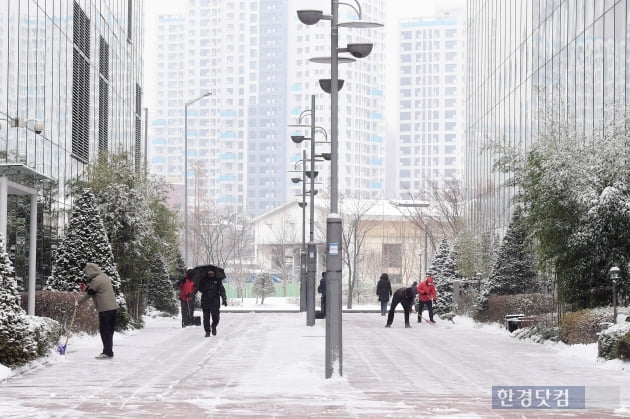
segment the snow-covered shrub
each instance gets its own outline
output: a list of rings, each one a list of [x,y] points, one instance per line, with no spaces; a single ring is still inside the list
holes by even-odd
[[[542,315],[553,311],[553,301],[552,296],[539,293],[531,293],[533,294],[501,295],[490,296],[487,300],[486,309],[475,313],[474,317],[476,321],[499,322],[503,322],[506,314],[523,314],[527,316]]]
[[[37,357],[37,343],[30,329],[26,313],[22,308],[15,278],[13,274],[14,268],[5,249],[4,239],[0,234],[0,364],[10,367],[23,364]]]
[[[70,324],[72,315],[74,308],[74,301],[83,294],[76,292],[50,291],[36,291],[35,315],[41,317],[50,318],[60,324],[60,333],[64,335]],[[95,312],[92,299],[77,308],[74,323],[72,329],[72,333],[82,332],[88,334],[93,335],[97,333],[99,329],[98,317]],[[22,306],[24,309],[27,305],[27,293],[22,293]]]
[[[607,360],[614,359],[621,359],[626,360],[630,359],[630,323],[625,323],[614,325],[604,330],[600,333],[597,341],[598,345],[598,356]]]
[[[598,341],[598,334],[603,328],[602,324],[607,323],[613,323],[613,314],[605,310],[597,309],[590,310],[583,310],[565,314],[562,318],[560,322],[562,341],[568,344],[586,344],[593,343]]]
[[[513,337],[520,339],[529,339],[537,343],[541,343],[545,341],[550,341],[557,342],[561,340],[560,328],[545,322],[539,323],[533,326],[515,330],[512,334]]]
[[[31,316],[27,316],[29,323],[30,329],[34,336],[37,344],[37,352],[38,356],[44,356],[53,348],[58,344],[61,334],[61,326],[59,322],[47,317]]]

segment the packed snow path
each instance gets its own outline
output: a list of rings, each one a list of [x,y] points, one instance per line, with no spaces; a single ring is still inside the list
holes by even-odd
[[[555,347],[516,340],[501,330],[474,327],[470,324],[439,322],[437,326],[413,323],[411,329],[404,329],[402,313],[397,313],[392,328],[384,328],[385,318],[376,313],[343,313],[343,377],[324,379],[325,320],[318,320],[313,327],[305,326],[306,313],[223,313],[217,335],[205,339],[202,327],[181,328],[178,318],[148,319],[145,329],[115,335],[113,360],[94,360],[101,347],[98,338],[69,340],[67,355],[52,354],[44,365],[0,382],[0,418],[157,418],[272,418],[357,418],[427,418],[576,417],[626,417],[630,411],[630,373],[625,369],[566,355]],[[604,409],[592,406],[584,410],[500,410],[492,408],[491,386],[534,386],[587,386],[587,391],[611,390],[620,392],[617,406]]]

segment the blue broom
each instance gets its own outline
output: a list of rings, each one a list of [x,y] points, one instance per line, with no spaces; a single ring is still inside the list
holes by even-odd
[[[71,332],[75,318],[76,313],[78,305],[76,299],[75,302],[70,324],[67,330],[66,331],[66,339],[64,344],[62,345],[58,345],[58,350],[61,355],[65,355],[67,347],[68,342]]]

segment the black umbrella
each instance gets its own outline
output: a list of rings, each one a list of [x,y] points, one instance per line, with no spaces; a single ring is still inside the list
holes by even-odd
[[[209,271],[214,271],[214,277],[222,280],[226,278],[225,274],[224,269],[214,265],[200,265],[192,269],[191,275],[192,279],[195,283],[199,283],[202,278],[206,276]]]

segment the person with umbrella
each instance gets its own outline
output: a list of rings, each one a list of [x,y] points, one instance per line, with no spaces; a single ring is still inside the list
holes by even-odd
[[[210,264],[201,271],[201,277],[199,281],[198,290],[201,294],[201,306],[203,313],[203,324],[205,332],[205,337],[209,337],[216,334],[220,318],[220,307],[221,303],[227,307],[227,301],[226,292],[222,280],[225,276],[222,269],[217,273]],[[211,317],[212,323],[209,322]]]

